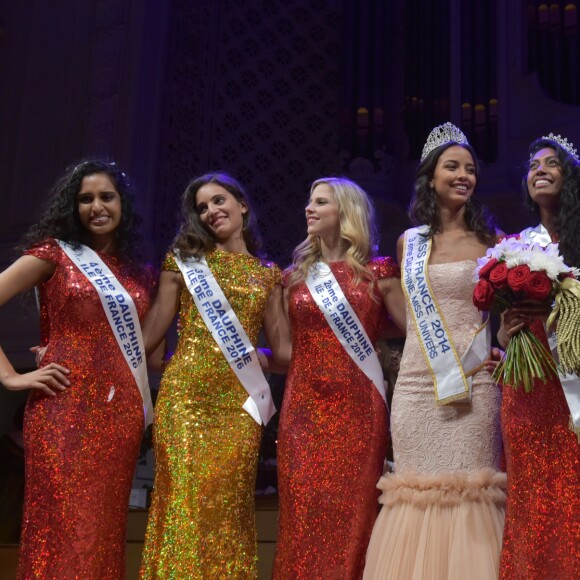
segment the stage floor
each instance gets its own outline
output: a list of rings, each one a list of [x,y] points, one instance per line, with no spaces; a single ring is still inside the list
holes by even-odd
[[[277,496],[256,496],[256,521],[258,537],[258,580],[270,580],[275,548],[277,528],[278,502]],[[147,520],[147,511],[130,509],[128,518],[127,541],[127,580],[137,580],[143,546],[143,542]],[[15,578],[17,564],[18,546],[14,544],[0,544],[0,580],[11,580]]]

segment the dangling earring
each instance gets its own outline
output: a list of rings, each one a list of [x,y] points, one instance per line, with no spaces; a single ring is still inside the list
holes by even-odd
[[[469,210],[472,208],[472,200],[470,196],[465,203],[465,208]]]

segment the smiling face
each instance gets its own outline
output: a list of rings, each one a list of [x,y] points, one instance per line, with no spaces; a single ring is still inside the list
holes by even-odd
[[[241,237],[244,224],[244,215],[249,210],[244,202],[240,201],[231,193],[223,187],[215,183],[207,183],[198,190],[196,196],[197,211],[201,222],[217,242],[223,243],[234,237]]]
[[[323,183],[316,186],[311,194],[309,202],[305,209],[308,234],[321,237],[336,236],[340,234],[340,230],[339,207],[332,189],[328,184]]]
[[[530,161],[527,177],[527,183],[528,191],[533,201],[541,207],[549,207],[559,204],[560,193],[563,186],[564,180],[561,163],[555,150],[550,147],[545,147],[536,152]]]
[[[93,242],[100,245],[113,239],[114,234],[120,223],[122,213],[121,198],[115,186],[107,174],[97,173],[83,177],[79,192],[77,196],[79,216],[81,223],[88,232]]]
[[[453,145],[442,152],[437,162],[432,179],[429,184],[436,194],[437,205],[447,207],[463,206],[473,193],[476,182],[476,167],[470,151],[463,147],[457,145]]]

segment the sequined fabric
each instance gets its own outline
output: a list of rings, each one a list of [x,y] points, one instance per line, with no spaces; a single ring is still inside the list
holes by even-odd
[[[376,388],[346,353],[311,296],[305,283],[290,287],[289,311],[293,343],[293,352],[280,419],[278,450],[280,513],[274,579],[353,578],[362,576],[366,549],[377,511],[377,482],[382,472],[388,441],[388,419],[386,406]],[[375,286],[376,301],[369,294],[367,281],[354,286],[352,272],[345,262],[331,263],[332,271],[372,341],[376,341],[387,316],[380,294]],[[378,258],[369,264],[375,279],[399,275],[398,268],[390,258]]]
[[[56,266],[55,274],[40,287],[42,341],[49,344],[43,363],[55,362],[70,369],[70,388],[53,398],[33,391],[28,401],[24,426],[26,466],[26,490],[18,578],[80,578],[117,579],[125,577],[126,520],[131,483],[143,430],[143,410],[142,399],[128,366],[120,352],[94,288],[52,240],[27,251],[30,255],[53,262]],[[145,314],[149,301],[149,289],[122,272],[119,261],[112,256],[100,255],[134,299],[140,316]]]
[[[485,369],[473,376],[472,401],[436,406],[433,381],[407,307],[407,336],[392,402],[391,429],[396,472],[382,476],[379,486],[383,493],[379,501],[383,506],[375,524],[368,550],[364,580],[405,579],[438,580],[477,578],[481,580],[495,580],[498,573],[505,505],[505,474],[499,472],[502,451],[499,415],[502,394]],[[481,324],[481,315],[472,304],[474,261],[430,265],[428,269],[431,286],[459,356],[464,354],[474,333]]]
[[[569,428],[570,413],[559,380],[552,380],[546,384],[536,381],[533,392],[527,393],[521,387],[516,390],[506,384],[503,389],[502,423],[508,478],[508,492],[504,538],[501,558],[500,577],[506,580],[535,580],[546,579],[571,580],[580,576],[580,443]],[[530,328],[548,347],[542,324],[535,321]]]
[[[257,574],[257,550],[254,505],[254,493],[261,427],[241,408],[248,396],[226,361],[198,312],[189,292],[184,287],[180,299],[180,313],[182,328],[176,351],[164,373],[157,402],[154,435],[156,466],[153,498],[147,532],[141,573],[143,578],[255,578]],[[253,344],[257,340],[269,294],[275,285],[281,281],[279,268],[246,255],[216,251],[206,257],[209,266]],[[163,265],[166,270],[179,271],[170,254]]]

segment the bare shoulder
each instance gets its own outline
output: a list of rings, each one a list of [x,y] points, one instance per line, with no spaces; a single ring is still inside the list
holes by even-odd
[[[405,232],[403,232],[399,237],[397,241],[397,260],[399,264],[400,265],[402,261],[404,246],[405,240]]]

